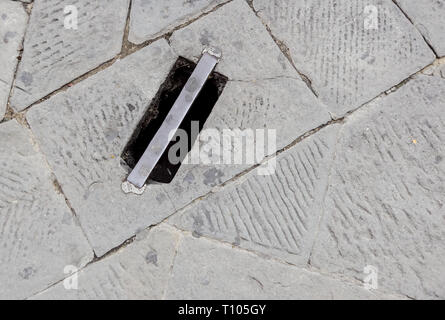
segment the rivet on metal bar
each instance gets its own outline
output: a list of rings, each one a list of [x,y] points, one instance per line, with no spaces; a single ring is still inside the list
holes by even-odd
[[[153,138],[142,156],[126,180],[122,185],[122,190],[126,193],[142,194],[145,189],[145,185],[148,178],[163,154],[166,150],[174,134],[178,129],[201,90],[221,58],[221,50],[214,48],[207,48],[202,51],[202,56],[192,74],[171,109],[161,126]]]

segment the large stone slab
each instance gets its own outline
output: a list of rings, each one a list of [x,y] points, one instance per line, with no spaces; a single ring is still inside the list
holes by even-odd
[[[0,122],[4,116],[17,63],[17,57],[18,57],[26,27],[28,17],[21,3],[7,0],[2,0],[0,3],[0,68],[1,72],[0,79]]]
[[[150,0],[134,0],[132,4],[130,19],[129,41],[138,44],[170,31],[174,28],[201,15],[211,10],[219,4],[228,0],[171,0],[162,2]]]
[[[287,76],[297,78],[298,74],[289,63],[271,38],[262,24],[244,0],[235,0],[186,27],[174,32],[170,39],[172,47],[180,55],[190,59],[196,60],[200,57],[202,49],[206,46],[210,45],[221,48],[224,57],[215,69],[233,80],[256,80]]]
[[[437,54],[441,57],[445,56],[445,35],[444,31],[445,27],[445,5],[443,1],[433,0],[421,0],[417,1],[403,0],[396,0],[397,3],[401,8],[409,17],[422,34],[434,49]]]
[[[121,50],[129,2],[128,0],[95,1],[79,0],[75,4],[67,0],[36,0],[34,2],[28,30],[25,37],[24,52],[18,71],[17,77],[11,100],[11,105],[15,110],[20,111],[59,88],[116,56]],[[64,27],[75,25],[68,23],[76,11],[68,6],[74,5],[77,11],[77,29]]]
[[[185,236],[180,244],[166,295],[167,299],[302,299],[378,299],[383,297],[364,290],[359,284],[351,284],[337,280],[272,260],[263,259],[254,254],[212,241]]]
[[[220,133],[227,129],[254,130],[260,129],[267,130],[276,130],[276,150],[269,151],[270,146],[266,143],[264,156],[257,157],[255,163],[260,162],[266,155],[270,155],[292,143],[296,138],[316,127],[329,121],[329,114],[300,79],[279,77],[270,79],[258,80],[254,82],[246,81],[229,81],[224,91],[203,128],[215,130]],[[207,193],[214,187],[227,181],[253,165],[245,163],[224,165],[215,164],[207,165],[202,163],[198,165],[183,165],[178,172],[177,176],[166,189],[175,201],[176,208],[181,208],[192,200]],[[207,138],[201,136],[199,140],[202,154]],[[255,135],[253,140],[256,146],[261,135]],[[231,140],[231,149],[236,149],[235,140]]]
[[[138,231],[161,221],[191,201],[206,194],[214,188],[237,175],[253,164],[225,165],[212,165],[198,164],[182,166],[173,182],[167,185],[150,185],[142,197],[124,195],[120,190],[120,185],[129,172],[118,158],[146,108],[166,76],[176,57],[172,54],[165,41],[161,40],[119,62],[102,72],[39,105],[29,111],[28,119],[52,165],[63,188],[79,216],[91,242],[99,256],[131,237]],[[264,56],[263,70],[270,70],[263,75],[257,74],[251,81],[239,79],[230,81],[206,123],[206,128],[221,129],[277,129],[277,149],[283,148],[305,132],[329,120],[329,114],[300,79],[282,73],[296,74],[283,58],[283,67],[278,60],[270,60],[271,67],[267,65],[268,61]],[[278,58],[281,53],[268,36],[245,2],[238,2],[234,9],[246,16],[245,23],[253,23],[252,28],[261,28],[256,33],[269,46],[271,54]],[[228,50],[223,60],[237,59]],[[258,158],[257,162],[276,151],[275,149]],[[225,6],[209,16],[217,15]],[[241,58],[247,60],[247,50]],[[247,70],[240,66],[237,70]],[[227,13],[222,17],[229,17]]]
[[[331,177],[320,234],[311,259],[311,264],[326,272],[362,278],[364,267],[371,264],[379,269],[379,287],[383,290],[400,293],[415,298],[445,298],[445,232],[444,217],[445,189],[444,177],[445,171],[445,113],[445,80],[439,77],[422,76],[405,85],[396,92],[375,102],[361,112],[352,116],[346,124],[341,139]]]
[[[327,0],[283,1],[253,0],[254,8],[269,27],[276,38],[289,48],[291,56],[298,70],[307,76],[323,101],[329,106],[332,113],[341,116],[369,101],[434,61],[435,56],[423,39],[421,35],[391,0],[347,0],[343,1]]]
[[[67,290],[63,282],[32,298],[34,299],[65,300],[106,300],[111,299],[115,300],[140,299],[160,299],[164,297],[165,292],[180,235],[171,229],[160,226],[147,233],[140,234],[133,243],[110,256],[88,266],[66,281],[69,285],[77,280],[77,289]]]
[[[1,166],[0,181],[0,263],[2,270],[0,274],[0,281],[1,285],[0,294],[0,299],[23,299],[42,290],[63,278],[65,265],[70,265],[82,267],[93,258],[92,252],[79,226],[75,224],[72,214],[65,202],[63,195],[58,193],[53,183],[53,178],[43,156],[36,152],[27,130],[21,127],[14,119],[0,125],[0,160]]]
[[[202,48],[208,45],[219,47],[223,50],[223,59],[215,69],[230,78],[223,93],[206,123],[205,129],[216,129],[220,132],[225,129],[271,129],[277,131],[277,149],[282,149],[304,133],[330,120],[327,110],[316,98],[289,63],[270,37],[266,30],[245,2],[236,0],[224,6],[184,28],[173,33],[170,42],[176,53],[194,61],[200,56]],[[170,188],[178,209],[193,199],[206,193],[213,187],[230,179],[250,166],[246,165],[233,165],[229,166],[217,165],[210,166],[201,165],[193,167],[182,167]],[[237,22],[243,20],[243,25]]]
[[[328,181],[328,175],[333,157],[339,125],[333,125],[306,139],[277,157],[275,173],[269,176],[260,176],[257,168],[234,183],[196,203],[186,210],[177,214],[169,219],[169,223],[176,225],[180,229],[191,231],[197,237],[203,235],[228,242],[250,250],[254,250],[266,255],[276,256],[289,262],[303,266],[307,264],[322,210],[322,203]]]
[[[128,239],[137,231],[161,220],[173,210],[173,206],[164,191],[162,185],[152,186],[143,197],[122,194],[121,184],[126,178],[128,171],[121,163],[120,156],[138,123],[176,59],[165,40],[161,40],[118,62],[114,65],[30,110],[27,114],[27,118],[63,189],[77,213],[96,252],[99,256]]]

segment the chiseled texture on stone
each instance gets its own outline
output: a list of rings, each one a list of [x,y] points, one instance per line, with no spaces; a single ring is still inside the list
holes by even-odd
[[[133,0],[130,21],[129,41],[138,44],[153,38],[174,28],[212,9],[217,5],[228,0],[171,0],[167,1],[147,0]]]
[[[158,222],[193,200],[209,192],[213,188],[237,175],[251,165],[183,165],[172,183],[165,185],[150,185],[142,197],[121,194],[120,185],[129,172],[120,165],[119,156],[143,113],[166,76],[176,57],[171,54],[165,41],[161,40],[102,72],[37,106],[29,112],[28,119],[52,165],[64,190],[78,214],[91,242],[99,256],[134,235],[136,231]],[[255,74],[256,80],[240,80],[229,82],[206,124],[206,128],[229,129],[277,129],[277,149],[285,147],[301,134],[329,120],[329,114],[300,79],[285,75],[287,69],[293,77],[297,76],[283,56],[281,62],[278,60],[281,53],[245,2],[238,2],[232,10],[245,17],[243,26],[249,23],[263,31],[254,33],[270,48],[263,53],[277,58],[276,60],[263,58],[265,74]],[[229,15],[218,13],[227,6],[208,16],[215,16],[210,23]],[[224,60],[236,59],[228,44]],[[240,56],[248,62],[247,51]],[[220,20],[229,27],[233,22]],[[250,69],[239,66],[237,71]],[[177,54],[184,52],[175,47]]]
[[[275,78],[277,79],[260,80],[253,82],[233,81],[229,82],[207,121],[203,129],[216,129],[221,132],[226,129],[257,129],[276,130],[276,149],[269,151],[269,145],[265,144],[265,155],[270,155],[292,143],[297,137],[329,120],[329,115],[306,86],[300,79],[286,78]],[[183,165],[170,185],[166,186],[177,208],[181,208],[192,200],[207,193],[214,187],[230,179],[251,166],[251,164],[209,165],[200,164],[196,166],[188,165]],[[201,137],[200,141],[201,153],[205,152],[205,138]],[[262,161],[263,157],[256,158],[256,163]],[[254,139],[257,144],[259,136],[255,135]],[[232,140],[232,147],[235,148],[235,140]]]
[[[230,78],[229,82],[206,123],[205,128],[219,129],[270,129],[277,130],[277,149],[281,149],[306,132],[330,120],[326,107],[320,103],[299,76],[272,40],[264,27],[244,1],[235,1],[225,5],[214,12],[202,18],[183,29],[174,32],[170,40],[173,48],[177,54],[193,60],[200,56],[202,48],[209,44],[223,49],[223,58],[215,69]],[[192,200],[206,193],[213,187],[230,179],[252,165],[237,165],[187,166],[183,165],[172,183],[167,187],[178,209]]]
[[[410,82],[391,95],[378,100],[361,112],[350,118],[344,128],[331,177],[320,234],[310,262],[324,272],[337,273],[359,278],[363,278],[363,268],[369,264],[379,268],[379,287],[383,290],[400,293],[415,298],[445,298],[445,226],[444,222],[445,184],[445,146],[445,80],[439,77],[422,76]]]
[[[4,116],[13,78],[17,63],[17,59],[25,31],[28,18],[26,13],[21,3],[8,0],[1,0],[0,3],[0,122]]]
[[[327,185],[328,172],[332,161],[339,125],[334,125],[304,140],[294,147],[278,156],[275,174],[268,176],[260,176],[257,168],[221,191],[217,192],[198,202],[186,210],[172,217],[168,222],[182,229],[190,230],[196,236],[203,235],[235,244],[244,248],[258,251],[265,254],[277,256],[295,264],[306,265],[308,261],[322,210],[321,206]]]
[[[421,35],[391,0],[304,0],[300,1],[254,0],[254,7],[262,19],[270,28],[273,34],[289,48],[291,56],[298,70],[306,75],[312,82],[314,88],[333,113],[339,116],[353,110],[394,86],[432,62],[435,56],[423,39]],[[371,16],[365,8],[373,5],[378,11],[378,29],[365,28]]]
[[[80,0],[75,2],[64,0],[36,0],[33,5],[28,30],[25,37],[24,52],[19,68],[16,81],[11,99],[11,105],[15,110],[20,111],[59,88],[117,55],[121,49],[128,8],[128,0],[93,1],[87,0]],[[65,16],[64,10],[67,5],[76,5],[78,13],[78,30],[65,29]]]
[[[134,235],[137,231],[161,220],[174,208],[164,191],[162,185],[152,185],[143,196],[125,195],[121,189],[121,183],[126,179],[128,172],[119,157],[143,114],[173,65],[176,59],[166,41],[160,40],[67,90],[30,110],[26,116],[40,145],[77,214],[98,256],[102,255]]]
[[[276,261],[264,259],[248,252],[237,249],[227,245],[203,239],[196,239],[188,235],[181,240],[167,291],[166,299],[376,299],[381,298],[365,290],[359,285],[346,283],[339,280],[333,279]]]
[[[297,73],[276,45],[262,24],[249,7],[244,0],[235,0],[212,13],[200,19],[188,26],[173,33],[170,39],[172,46],[179,55],[196,61],[201,55],[202,48],[209,45],[218,47],[222,50],[223,58],[215,70],[234,80],[241,80],[248,81],[259,79],[266,79],[285,76],[298,77]]]
[[[118,299],[161,299],[164,295],[180,235],[170,228],[162,227],[157,227],[149,232],[145,231],[137,237],[133,243],[111,256],[90,265],[77,273],[78,290],[66,290],[63,282],[32,298],[35,299],[73,299],[77,300]],[[71,279],[68,279],[69,284]]]
[[[396,1],[403,11],[408,15],[411,20],[431,45],[439,56],[445,56],[445,2],[442,0],[419,0],[415,1],[407,0],[396,0]]]
[[[22,128],[16,121],[13,120],[0,125],[0,162],[1,166],[0,175],[0,263],[1,267],[0,280],[1,285],[0,294],[0,299],[23,299],[46,288],[64,277],[64,268],[67,264],[82,267],[92,258],[92,252],[79,226],[75,224],[70,210],[67,206],[62,195],[57,193],[53,183],[53,179],[43,157],[34,150],[31,140],[26,129]]]

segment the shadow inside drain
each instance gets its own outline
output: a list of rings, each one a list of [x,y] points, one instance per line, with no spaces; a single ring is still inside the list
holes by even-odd
[[[130,168],[134,168],[165,119],[196,66],[196,64],[180,56],[174,65],[167,78],[160,88],[135,130],[124,150],[121,157]],[[190,109],[179,128],[187,132],[188,140],[188,151],[189,153],[197,137],[192,135],[192,122],[196,121],[199,122],[199,133],[204,125],[219,97],[222,93],[227,82],[228,78],[214,71],[210,76],[192,105]],[[170,148],[178,142],[179,138],[172,140],[164,153],[150,175],[148,179],[162,183],[169,183],[172,181],[180,167],[186,155],[185,153],[180,158],[179,149],[177,155],[180,160],[178,164],[173,164],[169,161],[168,156]]]

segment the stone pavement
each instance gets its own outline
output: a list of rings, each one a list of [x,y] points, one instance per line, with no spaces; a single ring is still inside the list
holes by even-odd
[[[445,2],[441,0],[303,0],[174,0],[163,3],[147,0],[88,1],[50,0],[19,1],[0,0],[0,260],[2,265],[0,299],[332,299],[445,299],[445,116]],[[123,194],[121,184],[131,170],[119,157],[179,55],[196,62],[207,44],[222,48],[223,58],[216,70],[230,79],[206,123],[205,129],[276,129],[276,147],[257,159],[255,164],[231,165],[183,164],[170,184],[149,184],[143,196]],[[262,175],[263,168],[276,167],[273,175]]]

